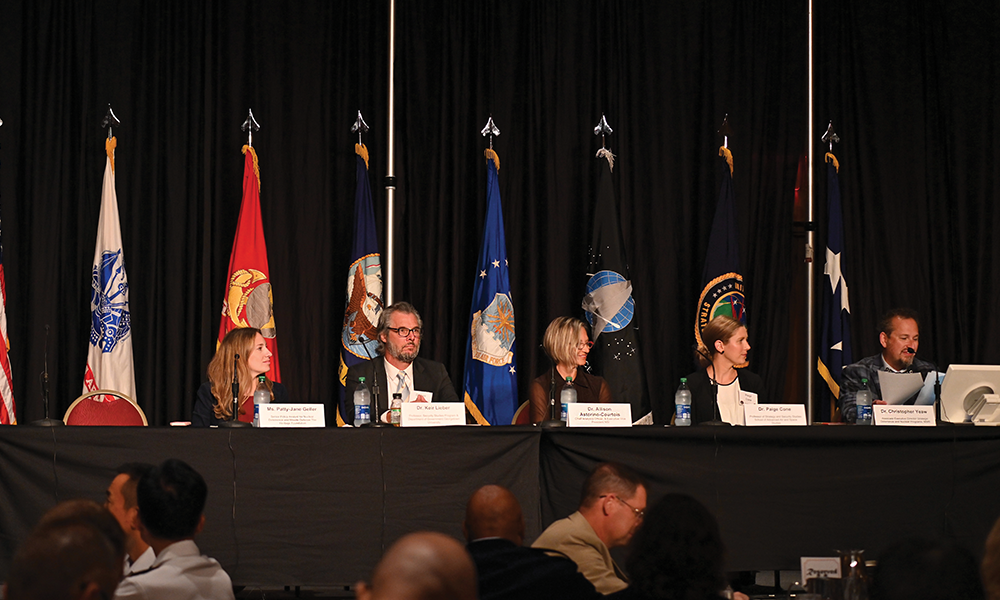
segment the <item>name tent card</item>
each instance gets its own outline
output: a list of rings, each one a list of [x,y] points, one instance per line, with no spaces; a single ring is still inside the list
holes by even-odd
[[[572,427],[632,427],[631,404],[620,403],[616,404],[596,404],[572,403],[567,405],[567,426]]]
[[[873,417],[877,426],[913,426],[932,427],[936,426],[934,406],[920,405],[872,405]]]
[[[302,428],[325,427],[325,408],[323,404],[299,404],[283,403],[279,404],[269,403],[260,405],[260,428]]]
[[[842,577],[841,570],[841,561],[839,557],[800,557],[801,569],[801,574],[803,581],[810,579],[822,578],[833,579],[839,579]]]
[[[405,427],[424,427],[462,425],[466,424],[465,404],[461,402],[406,402],[401,405],[401,411],[400,426]]]
[[[807,425],[805,406],[801,404],[744,404],[745,425],[750,426],[803,426]]]

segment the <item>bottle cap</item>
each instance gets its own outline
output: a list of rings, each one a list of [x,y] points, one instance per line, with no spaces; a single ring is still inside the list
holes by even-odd
[[[401,393],[393,393],[392,396],[393,399],[400,399],[401,401],[402,395]]]
[[[264,374],[260,374],[259,376],[258,374],[258,381],[262,383],[265,381],[265,376]]]
[[[360,383],[364,383],[366,379],[365,377],[359,377],[359,381]]]
[[[683,377],[679,379],[681,383],[685,383],[687,382],[687,378],[686,377]]]
[[[868,380],[867,378],[862,378],[862,383],[867,384]]]
[[[571,383],[572,381],[572,377],[568,376],[565,378],[568,383]]]

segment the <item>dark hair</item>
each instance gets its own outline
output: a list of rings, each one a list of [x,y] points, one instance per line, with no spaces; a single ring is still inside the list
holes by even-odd
[[[139,479],[153,468],[153,464],[133,462],[120,465],[116,470],[116,475],[124,474],[128,476],[128,480],[122,484],[121,492],[126,510],[131,508],[137,506],[137,496],[136,492]]]
[[[590,507],[601,495],[614,494],[625,501],[635,496],[637,488],[641,485],[645,488],[645,483],[637,473],[624,465],[614,462],[605,462],[599,464],[593,469],[584,482],[581,493],[580,507]]]
[[[382,311],[379,316],[377,327],[376,338],[378,343],[377,350],[380,353],[384,353],[385,345],[382,341],[382,335],[387,334],[391,316],[397,312],[414,315],[417,319],[418,323],[418,327],[423,328],[423,321],[419,314],[413,305],[405,301],[400,301],[394,303]]]
[[[985,596],[978,566],[972,552],[950,540],[933,540],[916,538],[897,542],[883,552],[874,571],[870,593],[871,600],[928,600],[946,598],[953,600],[982,600]]]
[[[195,534],[201,518],[207,496],[207,486],[202,476],[184,462],[177,459],[168,459],[158,467],[154,467],[140,479],[137,489],[139,515],[144,525],[155,537],[167,540],[178,540],[191,537]]]
[[[126,549],[124,532],[117,520],[107,508],[91,500],[83,499],[74,499],[61,502],[44,514],[36,526],[37,529],[52,527],[59,527],[77,524],[85,524],[98,530],[112,546],[114,551],[124,555]]]
[[[883,314],[879,322],[878,328],[880,333],[885,333],[888,337],[893,332],[893,319],[895,318],[915,320],[919,329],[919,316],[916,310],[903,307],[897,307],[890,310]]]
[[[632,542],[632,549],[627,565],[632,587],[639,597],[646,599],[678,599],[719,597],[727,585],[724,569],[725,550],[716,519],[707,508],[694,498],[681,494],[670,494],[661,499],[649,509]]]
[[[12,560],[8,577],[7,598],[11,600],[61,600],[78,597],[89,584],[96,583],[106,598],[114,594],[115,589],[122,576],[122,564],[125,554],[115,549],[114,545],[100,529],[85,521],[59,522],[35,528],[23,542]],[[109,512],[108,517],[114,519]]]

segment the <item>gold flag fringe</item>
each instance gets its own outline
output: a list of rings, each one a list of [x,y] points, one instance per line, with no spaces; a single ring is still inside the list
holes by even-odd
[[[733,164],[733,159],[731,151],[727,147],[721,146],[719,150],[719,156],[724,157],[730,169],[731,177],[733,174],[734,169]]]
[[[117,143],[116,137],[112,137],[106,140],[106,151],[112,167],[113,173],[115,169],[115,158],[114,153]]]
[[[829,152],[825,154],[825,162],[832,162],[832,163],[839,174],[839,162],[834,154]]]
[[[366,165],[366,169],[370,168],[369,167],[369,156],[367,148],[363,143],[359,143],[355,144],[355,153],[364,159]]]
[[[485,157],[489,159],[493,160],[498,172],[500,169],[500,165],[499,158],[495,151],[491,149],[486,149],[484,153]]]
[[[258,182],[258,188],[260,188],[260,177],[259,170],[258,159],[257,155],[255,151],[252,147],[248,145],[244,145],[242,148],[242,153],[245,154],[249,151],[253,158],[253,165],[254,173],[257,178]]]

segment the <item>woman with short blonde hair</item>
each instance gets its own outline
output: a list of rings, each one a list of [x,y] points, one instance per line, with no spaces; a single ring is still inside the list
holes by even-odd
[[[586,325],[579,319],[562,316],[553,320],[546,329],[543,340],[543,347],[553,366],[530,384],[529,395],[531,422],[536,423],[552,418],[559,419],[559,397],[561,390],[565,387],[567,378],[571,380],[578,396],[578,403],[612,403],[610,388],[603,378],[590,374],[583,368],[586,364],[588,355],[593,344],[589,339]],[[556,404],[554,411],[550,403],[550,393],[554,393]]]

